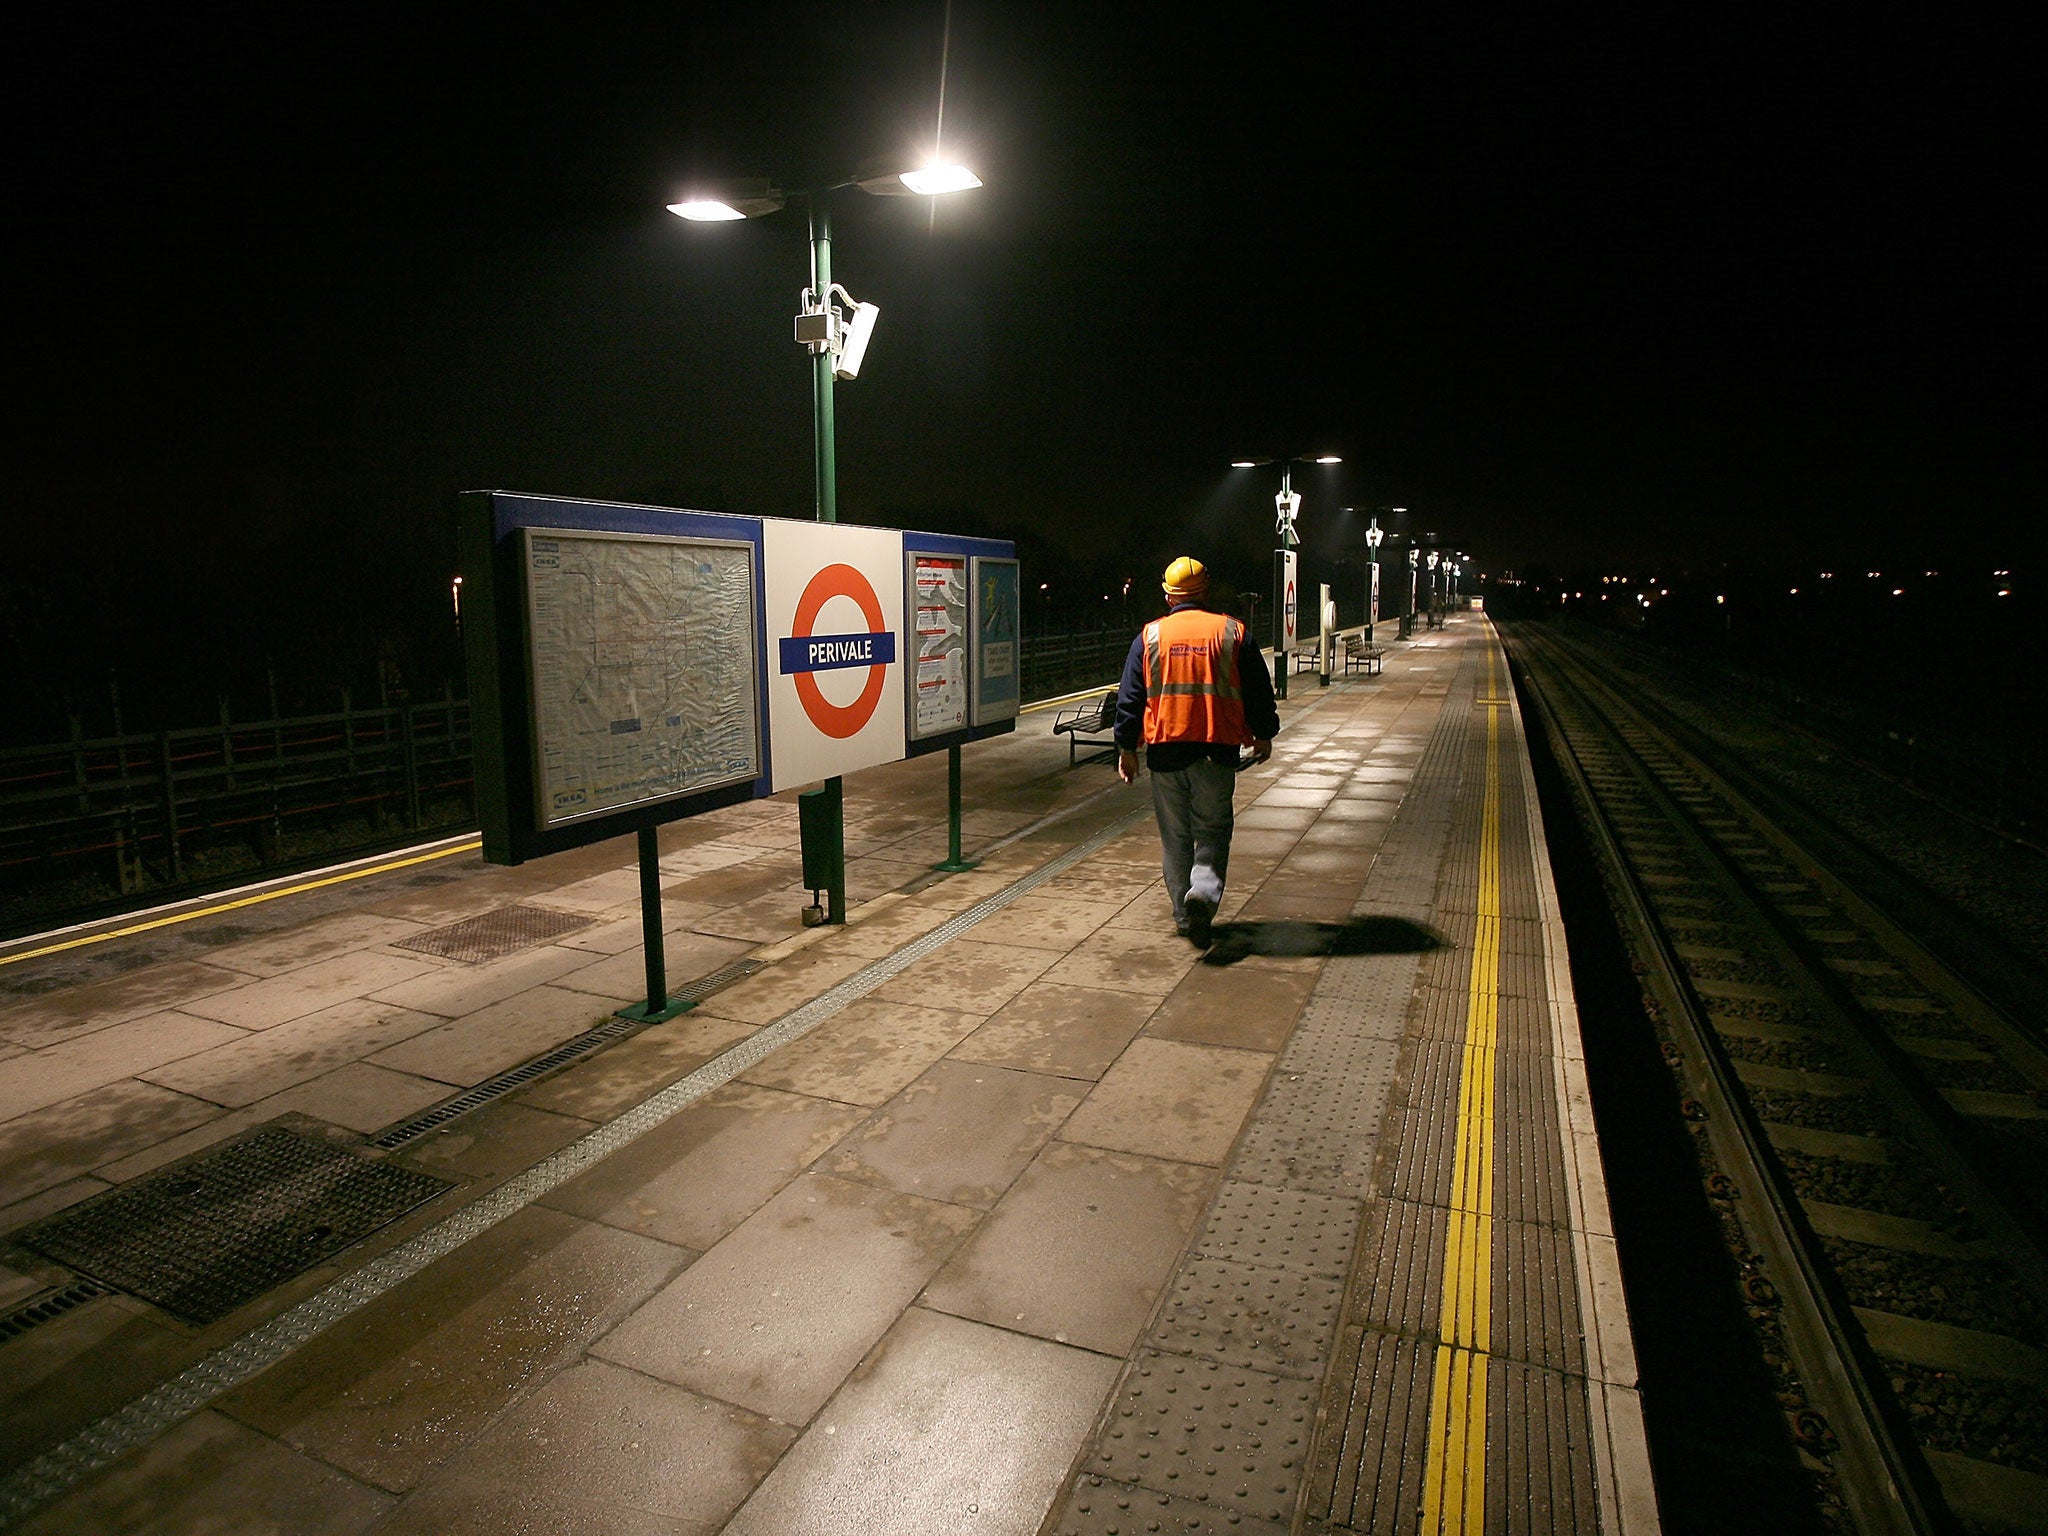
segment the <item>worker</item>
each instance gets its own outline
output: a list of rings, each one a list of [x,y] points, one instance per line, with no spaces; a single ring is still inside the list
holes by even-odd
[[[1118,749],[1118,775],[1126,785],[1136,780],[1138,747],[1143,743],[1161,841],[1163,874],[1177,932],[1205,950],[1223,896],[1233,827],[1233,796],[1238,769],[1270,758],[1279,724],[1271,680],[1261,654],[1242,623],[1207,606],[1209,576],[1201,561],[1182,555],[1165,568],[1163,587],[1170,611],[1144,626],[1132,644],[1120,684],[1113,733]]]

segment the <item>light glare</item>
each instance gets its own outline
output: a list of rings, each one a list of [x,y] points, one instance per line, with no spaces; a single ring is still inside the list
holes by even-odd
[[[668,205],[668,211],[687,220],[702,222],[717,222],[741,220],[746,217],[742,212],[721,201],[704,199],[686,201]]]
[[[920,195],[934,195],[971,189],[983,185],[978,177],[965,167],[957,164],[927,166],[924,170],[903,172],[900,179],[909,190]]]

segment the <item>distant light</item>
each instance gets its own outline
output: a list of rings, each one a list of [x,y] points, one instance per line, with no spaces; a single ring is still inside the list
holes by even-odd
[[[743,220],[746,215],[725,202],[708,199],[686,201],[668,205],[668,211],[687,220],[702,222],[717,222]]]
[[[1242,460],[1232,461],[1230,467],[1237,468],[1243,468],[1258,467],[1258,461]]]
[[[1900,596],[1904,595],[1904,588],[1895,588],[1891,590],[1893,596]]]
[[[1724,595],[1717,595],[1716,600],[1717,605],[1725,604],[1726,600]]]
[[[911,192],[921,195],[935,195],[976,188],[982,185],[980,179],[964,166],[953,164],[928,166],[922,170],[902,172],[900,180]]]
[[[1798,595],[1800,590],[1799,588],[1795,587],[1788,590],[1790,595]]]
[[[1340,456],[1330,455],[1323,455],[1316,458],[1314,462],[1320,465],[1328,465],[1342,463]]]
[[[2000,588],[1996,595],[2003,597],[2012,595],[2010,588]]]
[[[1832,579],[1834,573],[1826,571],[1820,573],[1821,579]]]
[[[1924,573],[1926,577],[1933,578],[1938,576],[1938,571],[1929,570]]]

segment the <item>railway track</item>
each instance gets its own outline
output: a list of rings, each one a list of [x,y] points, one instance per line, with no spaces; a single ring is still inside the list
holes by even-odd
[[[1663,709],[1610,658],[1530,625],[1506,634],[1526,703],[1547,732],[1606,882],[1695,1133],[1704,1175],[1743,1273],[1744,1302],[1762,1334],[1793,1434],[1816,1468],[1840,1524],[1864,1532],[2048,1530],[2048,1056],[2034,1022],[1986,999],[2028,995],[2030,977],[2003,973],[1986,988],[1967,982],[1895,914],[1917,909],[1884,885],[1882,849],[1847,858],[1826,814],[1769,791],[1726,749]]]

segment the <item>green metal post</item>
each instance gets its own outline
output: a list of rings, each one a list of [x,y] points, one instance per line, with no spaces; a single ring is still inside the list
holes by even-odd
[[[829,349],[821,349],[814,359],[814,437],[817,522],[836,523],[836,448],[833,392],[836,360]],[[827,923],[845,923],[843,781],[836,775],[828,781],[833,853],[831,860],[832,880],[828,886]],[[832,283],[830,214],[822,193],[810,197],[811,288],[819,303],[826,303]]]
[[[962,852],[962,773],[961,748],[958,744],[948,747],[949,843],[949,855],[946,861],[933,865],[934,870],[945,872],[963,872],[978,867],[979,860],[964,860]]]
[[[643,1023],[659,1023],[690,1009],[689,1002],[671,1002],[667,993],[661,903],[658,836],[657,829],[649,827],[637,831],[637,843],[647,998],[642,1008],[621,1009],[616,1016]]]

